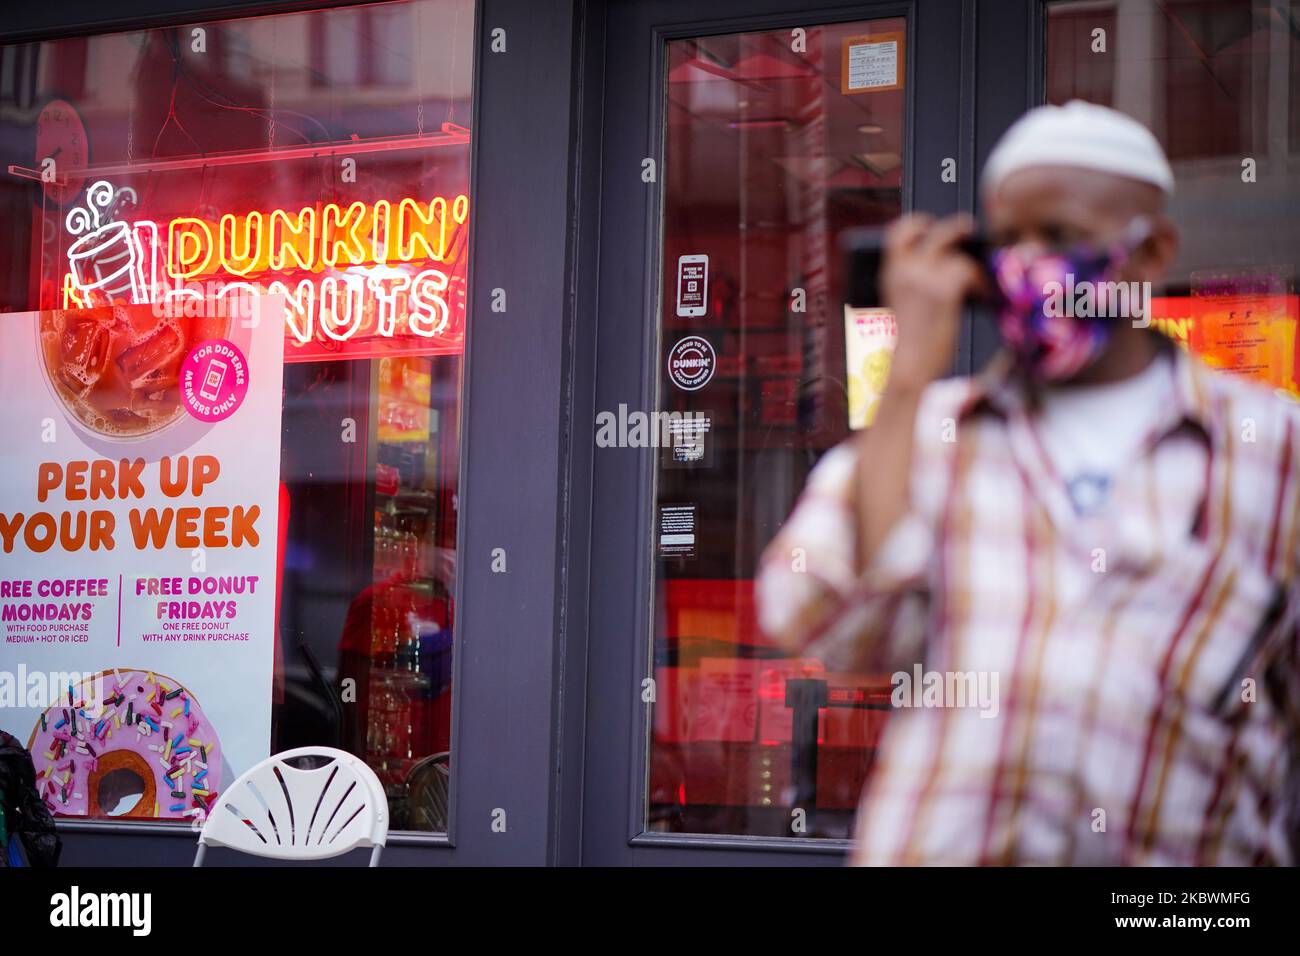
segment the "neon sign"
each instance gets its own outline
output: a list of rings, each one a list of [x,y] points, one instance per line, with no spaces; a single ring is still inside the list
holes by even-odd
[[[86,209],[72,209],[67,218],[68,230],[79,237],[68,249],[69,270],[63,281],[64,308],[85,307],[116,302],[151,303],[160,310],[224,308],[254,295],[281,294],[286,300],[286,328],[291,343],[301,346],[346,343],[357,338],[414,336],[436,351],[440,339],[461,331],[469,199],[465,194],[421,200],[411,198],[256,210],[209,219],[185,215],[161,224],[147,218],[129,222],[106,221],[114,190],[102,180],[90,186]]]
[[[449,201],[443,196],[424,203],[404,198],[395,205],[386,199],[369,205],[356,201],[345,209],[336,203],[290,210],[254,211],[243,216],[223,215],[215,231],[211,223],[195,217],[173,218],[168,227],[167,272],[175,278],[189,279],[215,272],[238,276],[267,272],[312,271],[329,268],[397,262],[445,261],[453,229],[468,220],[468,197],[462,194]]]

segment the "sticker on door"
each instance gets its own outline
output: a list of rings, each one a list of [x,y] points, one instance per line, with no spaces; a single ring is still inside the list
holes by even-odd
[[[676,313],[678,317],[699,317],[706,314],[708,273],[708,256],[703,254],[679,256],[678,263]]]
[[[687,391],[695,391],[705,386],[715,373],[716,354],[711,344],[701,336],[691,335],[678,340],[673,346],[669,354],[668,373],[673,383],[678,387]]]
[[[660,507],[659,551],[660,557],[672,557],[692,559],[696,557],[696,528],[697,504],[667,505]]]

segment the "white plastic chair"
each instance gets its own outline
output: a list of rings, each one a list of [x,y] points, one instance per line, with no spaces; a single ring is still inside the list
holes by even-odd
[[[201,867],[207,846],[223,846],[253,855],[288,860],[317,860],[337,856],[361,846],[373,847],[369,866],[376,867],[388,833],[388,804],[383,788],[373,770],[353,754],[327,747],[303,747],[272,755],[241,775],[224,793],[220,793],[200,832],[194,867]],[[286,762],[306,757],[328,760],[324,765],[303,771]]]

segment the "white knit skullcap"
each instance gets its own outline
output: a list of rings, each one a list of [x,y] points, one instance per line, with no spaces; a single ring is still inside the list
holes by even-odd
[[[1044,105],[1031,110],[1013,124],[998,141],[988,159],[982,175],[982,189],[987,193],[995,189],[1008,174],[1028,167],[1049,165],[1087,168],[1150,183],[1171,195],[1174,189],[1173,173],[1161,147],[1151,132],[1136,120],[1116,110],[1074,99],[1063,106]]]

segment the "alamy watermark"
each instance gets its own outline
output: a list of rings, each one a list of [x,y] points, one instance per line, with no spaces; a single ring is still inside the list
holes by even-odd
[[[1087,280],[1076,281],[1075,276],[1069,272],[1064,283],[1054,280],[1044,284],[1044,313],[1050,317],[1089,318],[1131,318],[1136,329],[1150,326],[1152,293],[1150,281],[1118,282],[1114,281],[1098,282]]]
[[[58,671],[28,671],[25,664],[20,664],[15,671],[0,670],[0,707],[26,708],[43,710],[55,707],[74,708],[93,718],[102,713],[105,701],[103,673],[62,672]]]
[[[629,412],[626,404],[619,404],[617,412],[603,411],[596,414],[596,443],[599,448],[630,447],[675,448],[682,440],[682,436],[695,434],[708,428],[709,420],[707,413],[690,411],[648,412],[637,410]]]
[[[174,285],[161,282],[156,284],[148,300],[153,315],[159,319],[178,318],[237,318],[247,323],[254,319],[259,309],[264,290],[250,283],[216,281],[183,283],[178,280]]]
[[[55,893],[50,898],[51,909],[49,918],[50,926],[58,928],[96,927],[120,927],[131,928],[133,937],[149,936],[151,932],[152,893],[148,892],[81,892],[79,885],[73,885],[68,892]]]
[[[891,675],[891,705],[896,708],[977,708],[982,718],[996,718],[1000,710],[999,695],[999,674],[995,671],[925,671],[918,662],[910,671],[898,671]]]

